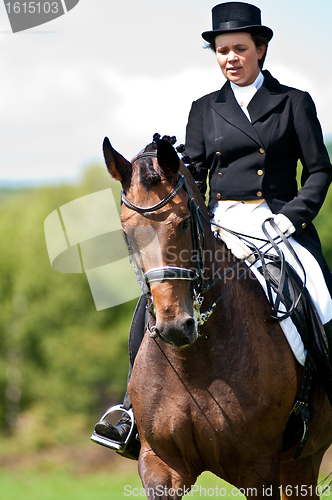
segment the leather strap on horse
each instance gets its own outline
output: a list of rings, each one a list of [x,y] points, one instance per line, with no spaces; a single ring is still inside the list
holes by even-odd
[[[138,264],[135,258],[132,246],[130,240],[127,235],[123,230],[122,233],[128,249],[129,255],[129,260],[132,265],[134,269],[136,279],[141,288],[142,292],[144,296],[149,297],[150,293],[149,287],[145,280],[144,275],[141,268]]]
[[[287,239],[271,217],[262,223],[262,229],[267,239],[276,253],[278,262],[281,270],[277,287],[271,285],[269,274],[266,269],[265,254],[262,254],[261,259],[262,268],[267,287],[269,301],[273,311],[271,315],[274,319],[281,321],[291,316],[298,306],[305,288],[306,280],[306,274],[303,266],[292,246],[289,243]],[[266,227],[266,223],[270,223],[271,226],[294,259],[299,266],[303,274],[302,286],[297,294],[292,294],[294,300],[286,312],[278,310],[280,303],[284,303],[283,299],[283,295],[286,279],[288,282],[288,288],[295,289],[292,275],[289,271],[290,266],[288,266],[283,253],[274,239],[270,235]],[[277,297],[273,300],[271,291],[273,287],[276,296]]]
[[[299,391],[296,398],[284,433],[282,450],[283,452],[287,451],[295,445],[300,439],[300,443],[296,450],[294,457],[295,460],[299,458],[307,441],[309,434],[309,428],[311,420],[316,410],[315,406],[311,400],[314,389],[314,369],[308,357],[307,357],[304,368],[303,375]]]
[[[172,280],[176,279],[187,280],[193,280],[197,279],[198,275],[197,271],[195,270],[174,266],[165,266],[163,267],[153,268],[146,272],[144,275],[146,283],[148,284],[152,282],[159,282],[163,280]]]
[[[298,411],[302,417],[303,423],[303,432],[302,436],[301,441],[295,453],[294,458],[295,460],[299,458],[307,441],[309,434],[309,429],[311,420],[316,410],[316,408],[314,404],[311,400],[312,395],[313,371],[310,361],[306,360],[305,366],[300,389],[294,406],[292,412]]]
[[[192,232],[192,238],[193,252],[199,256],[195,263],[195,269],[188,269],[175,266],[165,266],[152,269],[143,274],[136,260],[128,237],[124,235],[125,239],[130,255],[130,259],[134,267],[137,280],[142,288],[143,293],[147,298],[149,295],[149,283],[153,281],[159,281],[171,279],[177,279],[192,280],[192,292],[199,292],[204,282],[204,276],[203,271],[204,267],[202,251],[204,236],[204,228],[201,220],[201,216],[208,223],[210,223],[196,204],[195,200],[187,186],[185,177],[179,174],[179,179],[176,185],[166,197],[158,203],[149,207],[143,207],[136,205],[129,200],[122,190],[121,200],[128,208],[145,216],[166,206],[179,192],[183,186],[188,195],[188,208],[190,212],[190,217]],[[153,157],[157,156],[157,152],[144,152],[135,158],[135,161],[146,158],[146,156]]]
[[[139,213],[144,215],[162,208],[168,204],[176,195],[182,188],[185,183],[185,179],[184,176],[180,176],[176,186],[161,202],[153,206],[149,207],[141,207],[134,204],[127,198],[123,191],[121,193],[121,199],[124,204],[129,208]],[[139,157],[143,158],[143,154]],[[156,156],[155,154],[148,156]]]

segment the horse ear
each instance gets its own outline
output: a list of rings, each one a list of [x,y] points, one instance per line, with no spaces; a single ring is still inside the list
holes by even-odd
[[[105,136],[103,143],[103,151],[106,165],[109,172],[114,179],[121,182],[122,185],[128,184],[130,181],[132,171],[132,167],[130,162],[128,161],[120,154],[113,148],[108,138]]]
[[[162,168],[166,176],[169,177],[177,173],[179,169],[180,165],[179,158],[175,150],[171,144],[167,141],[163,140],[157,140],[157,158],[159,166]]]

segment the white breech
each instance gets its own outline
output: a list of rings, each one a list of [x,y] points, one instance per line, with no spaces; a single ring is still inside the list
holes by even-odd
[[[262,229],[262,223],[267,219],[273,217],[273,214],[265,201],[261,203],[231,202],[226,201],[224,202],[219,202],[214,209],[214,217],[211,222],[233,231],[247,235],[246,239],[262,250],[266,250],[271,245],[255,239],[256,238],[266,239]],[[321,269],[318,263],[311,253],[297,242],[293,237],[289,237],[288,241],[295,251],[304,268],[306,275],[306,286],[323,324],[325,324],[332,319],[332,300]],[[288,318],[280,322],[285,335],[293,350],[294,354],[299,362],[303,365],[305,360],[306,354],[302,341],[292,321]],[[283,252],[286,260],[296,271],[302,280],[303,273],[299,265],[283,243],[279,243],[279,247]],[[261,274],[257,269],[260,265],[259,261],[250,268],[251,269],[267,293],[265,281]],[[272,237],[277,236],[270,225],[268,223],[267,228]],[[233,243],[225,241],[228,247],[232,250]],[[275,253],[274,249],[269,249],[269,253]]]

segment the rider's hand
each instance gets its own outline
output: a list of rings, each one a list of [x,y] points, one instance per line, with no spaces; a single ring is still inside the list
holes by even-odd
[[[295,228],[291,221],[284,215],[280,213],[276,215],[275,215],[273,219],[276,224],[282,233],[287,237],[288,237],[295,232]]]

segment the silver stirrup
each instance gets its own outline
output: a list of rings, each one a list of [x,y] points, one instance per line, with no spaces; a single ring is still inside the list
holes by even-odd
[[[108,409],[100,419],[100,421],[105,420],[106,416],[113,412],[117,411],[121,411],[125,413],[129,416],[131,422],[131,426],[128,434],[123,444],[112,440],[99,434],[97,434],[94,430],[90,438],[90,439],[96,443],[117,451],[124,451],[125,448],[133,433],[135,423],[134,416],[132,408],[128,409],[129,410],[124,409],[122,405],[118,404]]]

